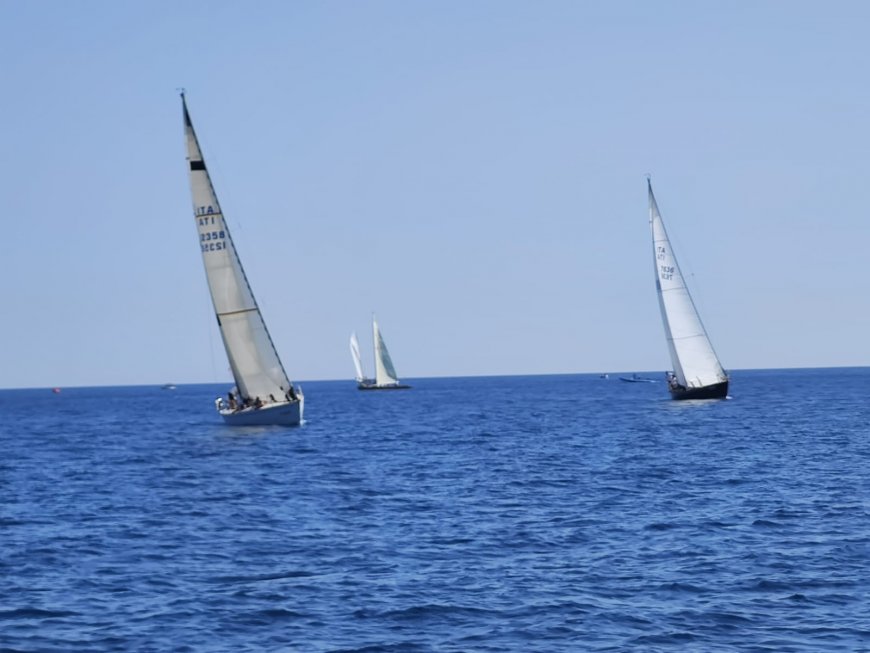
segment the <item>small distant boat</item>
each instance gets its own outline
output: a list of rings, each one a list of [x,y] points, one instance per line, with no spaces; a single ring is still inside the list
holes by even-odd
[[[57,387],[53,387],[52,392],[55,394],[60,394],[61,392],[61,388]]]
[[[215,399],[215,407],[226,423],[235,426],[264,425],[298,425],[302,422],[304,398],[300,389],[295,389],[287,376],[252,292],[217,199],[189,114],[183,92],[182,99],[190,181],[200,246],[214,309],[236,387],[224,398]]]
[[[167,390],[174,390],[176,389],[176,385],[169,383],[162,385],[160,389]]]
[[[350,348],[356,372],[356,381],[360,390],[389,390],[410,389],[410,385],[400,383],[392,361],[380,331],[377,321],[374,316],[372,320],[375,364],[375,378],[371,379],[366,377],[363,371],[358,341],[355,332],[350,335]]]
[[[636,383],[656,383],[657,380],[645,377],[641,377],[634,373],[631,377],[618,377],[622,381]]]
[[[667,376],[669,390],[673,399],[702,399],[725,398],[728,391],[729,379],[714,350],[680,271],[651,187],[651,183],[648,178],[648,197],[656,273],[656,288],[673,369]]]

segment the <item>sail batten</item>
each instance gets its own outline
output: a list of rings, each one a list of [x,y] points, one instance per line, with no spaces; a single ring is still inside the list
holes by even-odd
[[[674,253],[651,187],[648,181],[649,210],[652,235],[657,294],[674,375],[678,384],[686,388],[699,388],[726,383],[728,378],[717,357],[690,294]]]
[[[220,317],[230,316],[242,313],[257,311],[257,308],[246,308],[241,310],[225,312],[216,314]]]
[[[293,387],[285,371],[247,279],[207,169],[183,94],[182,95],[189,175],[194,209],[194,216],[205,270],[213,305],[232,374],[241,400],[291,404],[296,401]],[[301,420],[301,399],[295,421]]]

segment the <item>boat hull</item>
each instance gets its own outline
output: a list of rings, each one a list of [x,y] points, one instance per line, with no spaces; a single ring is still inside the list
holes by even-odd
[[[681,386],[673,387],[672,385],[669,389],[673,400],[706,399],[721,399],[727,397],[729,382],[727,380],[721,383],[695,388],[686,388]]]
[[[282,403],[266,406],[258,409],[250,408],[238,411],[224,410],[219,411],[226,424],[233,426],[266,426],[270,425],[287,426],[298,426],[302,421],[304,399],[300,397],[299,401]]]
[[[359,390],[397,390],[410,389],[411,385],[401,384],[377,385],[375,384],[359,384],[358,387]]]

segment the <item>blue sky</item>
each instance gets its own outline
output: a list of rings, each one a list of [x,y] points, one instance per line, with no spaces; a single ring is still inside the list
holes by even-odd
[[[650,172],[663,217],[713,343],[726,368],[870,365],[870,277],[865,264],[870,235],[865,188],[870,167],[867,2],[515,2],[499,0],[337,2],[16,2],[0,0],[0,117],[0,214],[4,227],[1,387],[224,381],[229,376],[205,285],[186,174],[179,87],[186,87],[190,111],[244,265],[287,371],[294,380],[349,378],[354,374],[346,342],[352,329],[360,333],[364,357],[371,358],[370,315],[375,311],[401,377],[663,370],[669,365],[655,294],[644,175]]]

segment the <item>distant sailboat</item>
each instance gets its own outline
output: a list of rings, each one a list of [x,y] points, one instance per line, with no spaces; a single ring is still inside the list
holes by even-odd
[[[352,332],[350,339],[350,349],[356,372],[356,376],[355,379],[360,386],[366,385],[367,386],[374,385],[374,380],[366,377],[363,370],[358,340],[355,332]]]
[[[658,382],[654,379],[643,377],[641,377],[633,373],[631,377],[619,377],[620,381],[635,383],[655,383]]]
[[[209,287],[221,334],[236,386],[226,399],[218,398],[214,404],[225,422],[232,425],[297,425],[302,421],[304,400],[301,390],[295,389],[287,376],[262,317],[245,274],[220,207],[197,140],[183,93],[182,98],[190,180],[199,239]]]
[[[386,390],[407,389],[411,386],[399,382],[395,369],[375,318],[373,316],[373,334],[375,365],[375,379],[366,378],[363,371],[358,341],[355,333],[352,333],[350,340],[350,347],[356,372],[356,381],[360,390]]]
[[[674,399],[702,399],[723,398],[727,396],[729,379],[713,349],[682,275],[672,248],[649,181],[648,189],[650,220],[654,250],[654,262],[656,270],[656,287],[673,369],[668,375],[669,390]]]

